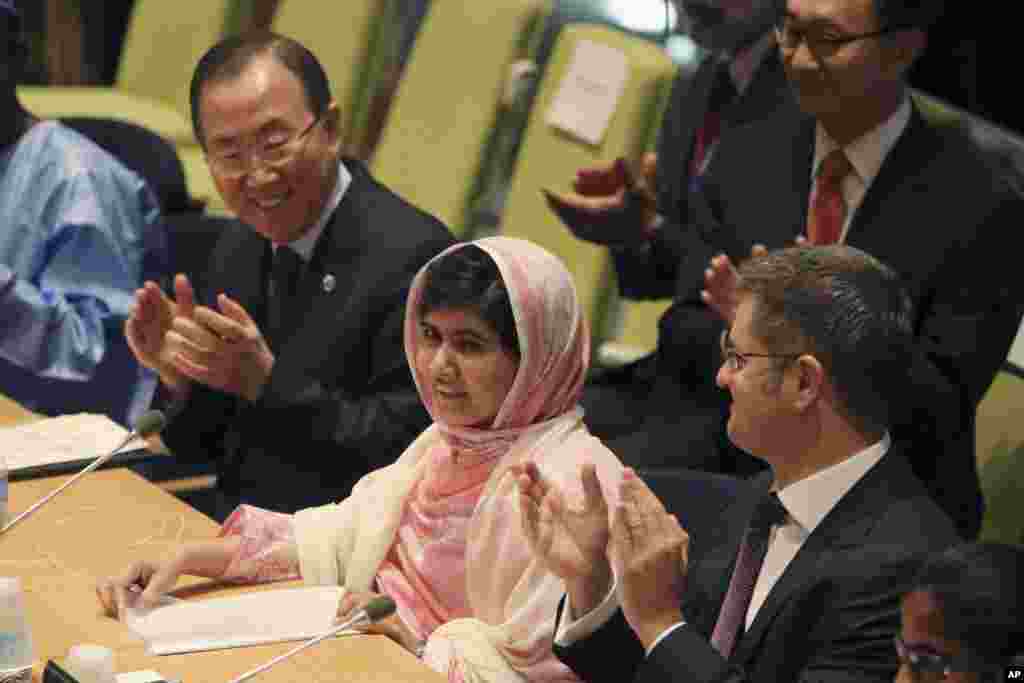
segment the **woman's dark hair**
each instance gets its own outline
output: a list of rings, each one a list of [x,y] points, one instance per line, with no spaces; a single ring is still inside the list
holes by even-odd
[[[1004,667],[1024,652],[1024,547],[994,543],[973,543],[955,546],[925,562],[915,581],[913,590],[930,594],[941,607],[945,636],[960,642],[991,665],[990,671],[978,673],[1000,675]]]
[[[431,312],[443,309],[467,309],[476,313],[496,331],[503,346],[518,357],[520,350],[514,316],[508,294],[496,263],[484,250],[475,245],[467,245],[434,261],[428,267],[418,313],[421,319]]]

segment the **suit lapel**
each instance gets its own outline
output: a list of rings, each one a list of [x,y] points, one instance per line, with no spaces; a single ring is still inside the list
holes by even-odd
[[[703,60],[694,75],[689,88],[679,94],[680,98],[685,100],[685,104],[680,105],[677,109],[680,113],[681,122],[680,127],[684,134],[683,139],[688,141],[685,151],[685,158],[682,167],[687,175],[692,166],[696,137],[703,124],[707,109],[718,66],[717,59],[713,54]]]
[[[878,220],[880,216],[901,216],[911,220],[921,212],[921,194],[939,192],[933,187],[936,181],[941,184],[948,176],[944,174],[937,176],[933,171],[932,161],[939,155],[935,152],[941,148],[941,143],[915,107],[905,130],[888,154],[857,211],[850,226],[849,243],[874,254],[880,245],[888,245],[884,252],[891,251],[893,240],[893,226],[891,222]]]
[[[905,480],[905,465],[899,452],[890,452],[843,496],[833,509],[810,535],[773,587],[748,630],[739,641],[733,653],[733,661],[741,665],[755,653],[775,618],[788,601],[817,577],[829,574],[828,565],[839,551],[863,545],[863,540],[875,524],[877,517],[894,496],[893,487],[899,487]]]
[[[751,482],[749,489],[742,489],[734,503],[722,511],[722,520],[711,537],[707,539],[695,539],[695,543],[707,543],[709,550],[702,555],[699,563],[688,580],[688,585],[692,587],[692,593],[687,594],[683,602],[684,617],[700,631],[710,638],[729,585],[741,542],[756,503],[769,488],[771,480],[770,473],[764,473]]]
[[[359,258],[361,245],[364,241],[359,233],[362,228],[351,207],[361,189],[356,186],[360,178],[353,171],[353,182],[339,205],[328,221],[304,270],[297,287],[295,303],[285,317],[288,328],[295,331],[285,342],[278,355],[296,367],[289,367],[290,375],[301,375],[296,369],[322,366],[332,346],[329,342],[337,335],[343,324],[334,321],[343,311],[344,305],[355,285],[356,269],[352,265]]]
[[[227,262],[216,265],[221,274],[216,281],[227,283],[224,292],[240,304],[263,329],[266,320],[267,284],[271,267],[272,255],[270,243],[247,226],[239,224],[233,228],[239,230],[239,238],[222,255]],[[206,304],[215,310],[219,310],[215,299],[221,291],[210,291],[205,293],[204,299]]]

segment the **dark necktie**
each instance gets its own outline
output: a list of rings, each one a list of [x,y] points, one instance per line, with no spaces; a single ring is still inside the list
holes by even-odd
[[[289,305],[294,298],[302,267],[302,258],[292,249],[285,246],[278,246],[274,253],[271,276],[268,285],[268,294],[267,337],[273,350],[277,350],[284,335],[284,325]]]
[[[775,492],[767,495],[759,502],[742,541],[730,583],[712,634],[711,644],[725,659],[730,656],[741,632],[745,629],[746,616],[757,579],[761,571],[767,549],[771,528],[783,522],[787,515],[784,507]]]
[[[848,209],[842,190],[842,181],[854,168],[840,147],[827,154],[822,161],[815,179],[815,184],[808,216],[808,239],[812,245],[828,245],[837,243],[840,239],[847,215]]]
[[[703,122],[696,135],[691,172],[694,176],[699,175],[706,164],[706,159],[717,142],[721,134],[723,119],[728,108],[738,94],[729,69],[727,61],[721,61],[716,65],[716,69]]]

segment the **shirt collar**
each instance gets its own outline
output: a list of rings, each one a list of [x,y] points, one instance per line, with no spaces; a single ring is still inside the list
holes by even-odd
[[[881,440],[838,463],[791,484],[777,492],[790,518],[802,527],[807,533],[811,533],[841,499],[872,467],[876,465],[890,448],[891,438],[888,431]]]
[[[755,74],[771,50],[775,48],[774,31],[770,31],[745,49],[736,54],[730,61],[728,67],[731,78],[738,94],[743,94],[752,81]]]
[[[343,162],[339,159],[337,177],[333,190],[324,205],[322,212],[315,224],[299,238],[286,245],[299,255],[303,262],[308,263],[312,257],[313,250],[328,221],[339,205],[352,181],[352,177]],[[279,244],[272,245],[275,250]]]
[[[909,97],[905,96],[903,101],[894,113],[886,120],[846,146],[844,152],[857,175],[865,187],[869,186],[880,170],[885,159],[909,123],[912,110]],[[816,142],[812,178],[816,176],[820,164],[827,154],[840,146],[833,140],[819,123],[816,127]]]

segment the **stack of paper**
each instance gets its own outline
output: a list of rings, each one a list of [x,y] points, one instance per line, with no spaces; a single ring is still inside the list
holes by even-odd
[[[92,414],[76,414],[45,419],[17,426],[0,429],[0,447],[10,471],[15,472],[19,470],[93,458],[109,452],[120,444],[130,432],[104,415]]]
[[[154,656],[239,647],[312,638],[330,629],[334,624],[338,605],[344,589],[336,586],[292,588],[248,593],[231,597],[206,600],[177,601],[150,609],[128,608],[123,618],[128,627],[145,641],[147,652]]]

